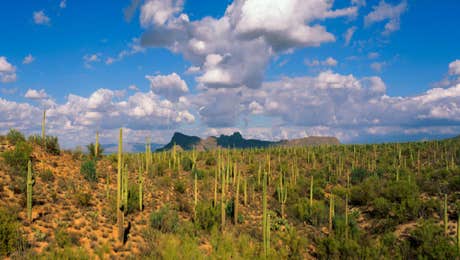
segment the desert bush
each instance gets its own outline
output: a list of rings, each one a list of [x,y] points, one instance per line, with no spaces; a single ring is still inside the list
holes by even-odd
[[[182,167],[183,170],[185,171],[189,171],[191,170],[193,165],[193,161],[187,156],[184,156],[181,163]]]
[[[184,182],[180,180],[177,180],[175,183],[174,187],[175,191],[181,193],[181,194],[185,193],[186,190]]]
[[[14,149],[10,151],[7,151],[1,154],[4,159],[5,159],[5,163],[17,174],[24,177],[27,169],[28,160],[29,162],[32,150],[32,147],[25,142],[21,142],[16,145]]]
[[[40,173],[40,178],[43,180],[41,181],[48,182],[53,182],[55,179],[55,177],[52,171],[48,169],[45,170]]]
[[[196,217],[195,222],[199,228],[209,231],[210,231],[212,227],[219,224],[221,215],[220,217],[221,212],[219,207],[213,207],[211,203],[207,202],[199,202],[196,208]]]
[[[161,233],[160,231],[152,229],[147,229],[142,233],[146,241],[146,245],[141,247],[141,253],[139,258],[146,259],[204,259],[205,257],[199,247],[199,241],[193,236],[186,234]]]
[[[128,190],[128,214],[135,212],[139,210],[139,189],[138,185],[132,184],[130,184]]]
[[[95,161],[91,160],[85,160],[81,165],[80,172],[84,177],[87,180],[91,182],[95,182],[97,181],[96,166]]]
[[[67,246],[79,246],[80,244],[80,238],[78,234],[74,232],[70,232],[65,229],[66,228],[62,226],[60,227],[59,227],[55,230],[54,235],[55,242],[58,247],[63,248]]]
[[[22,133],[15,129],[10,129],[6,137],[9,143],[13,145],[15,145],[21,142],[25,142],[26,140],[25,136]]]
[[[216,158],[212,156],[208,156],[205,161],[205,165],[210,166],[214,166],[218,163],[217,162]]]
[[[420,223],[420,225],[410,233],[410,237],[408,239],[410,245],[408,254],[410,259],[420,259],[421,257],[424,259],[454,259],[459,256],[452,240],[450,237],[446,237],[444,234],[443,228],[431,221],[427,221]]]
[[[312,206],[309,205],[309,200],[302,198],[296,203],[291,207],[291,212],[293,212],[295,217],[301,221],[304,221],[312,225],[317,226],[327,222],[328,210],[323,202],[324,201],[313,201]]]
[[[163,161],[156,163],[156,169],[158,176],[163,176],[168,168],[169,168],[168,163],[164,161]]]
[[[173,233],[177,231],[179,224],[179,219],[178,215],[176,211],[170,209],[169,206],[163,206],[162,208],[156,211],[151,213],[150,218],[150,227],[154,229],[158,230],[164,233]]]
[[[46,147],[46,152],[47,152],[54,155],[59,155],[60,153],[60,148],[58,140],[58,138],[53,136],[46,136],[44,141],[43,138],[39,135],[33,135],[28,137],[28,139],[30,143],[34,143],[41,146],[42,147]]]
[[[91,205],[91,203],[92,195],[89,193],[81,192],[77,192],[76,194],[75,192],[75,197],[77,205],[78,205],[81,207],[87,207]]]
[[[71,151],[72,159],[75,160],[81,160],[83,157],[83,152],[81,146],[77,146],[74,150]]]
[[[191,176],[194,178],[195,174],[197,175],[197,179],[200,180],[201,180],[205,177],[205,173],[204,170],[202,170],[195,168],[192,172]]]
[[[11,214],[11,212],[4,208],[0,208],[0,256],[7,256],[14,252],[21,250],[24,247],[25,241],[20,232],[19,226],[19,222],[17,221],[15,216]]]

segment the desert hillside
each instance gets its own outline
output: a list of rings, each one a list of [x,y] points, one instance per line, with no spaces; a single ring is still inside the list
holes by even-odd
[[[60,151],[56,139],[47,136],[46,147],[38,137],[26,139],[19,133],[14,131],[0,139],[0,219],[1,256],[14,259],[49,258],[104,259],[116,258],[195,259],[285,259],[404,258],[413,259],[423,255],[435,259],[453,259],[458,256],[458,222],[460,206],[460,139],[428,142],[370,145],[329,145],[302,147],[276,147],[260,149],[216,149],[208,151],[184,151],[174,148],[168,152],[102,155],[101,147],[91,144],[88,148],[89,154],[78,151]],[[124,165],[121,173],[126,177],[126,208],[120,211],[124,219],[121,223],[117,213],[118,155],[122,158]],[[31,218],[28,217],[28,174],[27,163],[31,160],[32,190]]]

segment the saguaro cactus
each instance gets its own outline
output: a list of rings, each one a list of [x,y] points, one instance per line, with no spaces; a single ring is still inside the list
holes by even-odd
[[[144,180],[142,172],[142,167],[140,164],[139,169],[139,201],[139,210],[142,211],[143,209],[143,186]]]
[[[445,235],[448,235],[448,211],[447,206],[448,208],[447,198],[447,194],[445,194],[444,199],[444,208],[443,206],[444,212],[444,229]]]
[[[263,197],[262,195],[263,203],[263,236],[264,252],[265,258],[267,258],[269,254],[270,248],[270,217],[268,211],[267,204],[267,172],[264,172],[263,181]]]
[[[280,201],[281,207],[281,217],[284,218],[285,218],[285,204],[287,200],[287,193],[288,195],[287,188],[287,184],[286,182],[284,173],[281,173],[279,178],[278,193],[277,191],[278,199],[279,203]]]
[[[146,174],[149,174],[152,157],[151,152],[151,147],[150,140],[151,139],[147,138],[146,150],[145,155],[145,170]]]
[[[349,218],[348,214],[349,216],[348,201],[348,191],[347,191],[345,199],[345,238],[347,242],[349,234]]]
[[[193,170],[194,174],[194,216],[195,222],[197,217],[196,211],[198,200],[198,186],[197,175],[197,171],[195,170]]]
[[[46,129],[45,131],[46,127],[46,110],[43,111],[42,124],[42,132],[41,130],[42,141],[45,142],[46,138],[46,132],[45,134]]]
[[[238,171],[234,174],[236,174],[236,193],[234,201],[234,222],[235,226],[238,222],[239,206],[239,199],[240,181],[240,175]],[[236,165],[235,163],[235,167],[236,169]]]
[[[123,198],[122,197],[123,203],[123,212],[126,216],[128,209],[128,169],[127,164],[125,164],[123,170],[122,184],[123,184],[122,190],[122,194]]]
[[[248,199],[247,190],[247,178],[244,178],[243,181],[243,202],[246,207],[247,205],[247,197]]]
[[[309,201],[310,207],[312,207],[313,201],[313,191],[314,183],[313,185],[314,178],[312,174],[310,182],[310,197]]]
[[[98,158],[99,146],[99,135],[98,131],[96,131],[96,135],[95,148],[94,155],[96,159]]]
[[[334,196],[331,192],[329,199],[330,199],[329,204],[329,235],[332,235],[333,220],[334,214]]]
[[[226,210],[225,193],[225,173],[223,170],[221,173],[221,212],[221,229],[223,233],[225,229],[226,214]]]
[[[214,186],[214,195],[213,206],[216,207],[217,205],[217,196],[218,182],[219,166],[217,166],[215,171]]]
[[[42,124],[42,144],[45,149],[46,149],[46,110],[43,111]]]
[[[459,255],[460,253],[460,214],[458,215],[457,226],[457,249]]]
[[[32,192],[33,186],[35,182],[32,177],[31,161],[29,159],[28,164],[27,183],[27,216],[29,221],[32,222]]]
[[[117,176],[117,220],[118,234],[118,238],[120,242],[123,242],[124,236],[124,218],[122,202],[122,189],[123,185],[122,180],[123,182],[122,173],[122,153],[123,149],[122,144],[122,128],[120,128],[119,133],[118,155]]]

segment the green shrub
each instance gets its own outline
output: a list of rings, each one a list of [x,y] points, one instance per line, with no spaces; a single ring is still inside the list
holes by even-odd
[[[48,182],[53,182],[55,179],[55,177],[51,170],[47,169],[45,170],[40,173],[40,178],[43,180],[41,181]]]
[[[176,211],[172,210],[167,206],[163,206],[162,208],[156,211],[151,213],[150,218],[150,227],[154,229],[158,230],[164,233],[171,233],[176,232],[179,226],[179,219],[178,215]]]
[[[128,214],[135,212],[139,210],[139,189],[138,185],[133,184],[129,186],[128,193]]]
[[[454,259],[459,256],[456,251],[457,250],[453,242],[450,237],[446,237],[444,234],[443,228],[431,221],[423,222],[419,226],[411,232],[408,240],[410,245],[409,252],[410,259],[416,259],[422,257],[425,259]]]
[[[373,202],[372,201],[373,207],[372,215],[380,218],[387,217],[389,212],[390,212],[392,206],[390,202],[386,199],[382,197],[378,197],[380,198],[376,198]]]
[[[9,143],[13,145],[15,145],[21,142],[25,142],[26,140],[26,139],[22,133],[15,129],[10,129],[6,137]]]
[[[197,175],[197,179],[200,180],[202,180],[204,178],[205,174],[206,173],[202,170],[197,169],[195,168],[192,172],[192,176],[194,179],[195,174]]]
[[[186,190],[184,182],[183,182],[179,180],[178,179],[175,183],[174,187],[175,191],[176,191],[182,194],[185,193]]]
[[[67,246],[79,246],[80,244],[80,238],[78,234],[74,232],[69,232],[64,228],[66,227],[59,227],[54,231],[55,243],[56,243],[58,247],[63,248]]]
[[[33,135],[28,137],[29,142],[34,143],[42,147],[46,146],[46,152],[55,155],[59,155],[60,153],[60,148],[58,140],[58,138],[53,136],[46,136],[45,139],[46,143],[40,135]]]
[[[190,171],[192,169],[193,163],[193,162],[189,157],[185,156],[185,158],[184,156],[181,163],[182,165],[182,169],[185,171]]]
[[[79,205],[81,207],[87,207],[91,205],[91,203],[92,195],[89,193],[81,192],[77,192],[75,195],[76,201],[78,206]]]
[[[21,236],[19,228],[19,223],[13,215],[8,211],[6,209],[0,208],[0,256],[7,256],[16,251],[23,249],[25,242],[24,238]]]
[[[312,205],[311,207],[308,200],[302,197],[297,203],[293,204],[291,211],[293,211],[295,217],[301,221],[304,221],[312,225],[317,226],[326,223],[328,214],[328,210],[322,201],[313,201]]]
[[[211,156],[209,157],[207,157],[205,161],[205,164],[208,166],[215,166],[217,163],[217,161],[215,157]]]
[[[80,169],[80,173],[85,177],[85,179],[91,182],[95,182],[97,181],[96,166],[95,161],[91,160],[88,160],[83,162]]]
[[[156,168],[158,176],[163,176],[168,168],[169,168],[168,163],[168,162],[163,161],[156,163]]]
[[[25,142],[20,142],[15,146],[14,150],[4,152],[2,155],[5,160],[6,164],[17,174],[24,177],[27,169],[28,162],[30,158],[32,151],[32,147]]]
[[[361,182],[365,179],[370,176],[370,174],[366,169],[362,168],[356,168],[351,171],[351,173],[350,180],[352,184],[362,183]]]
[[[211,203],[205,202],[201,202],[197,204],[196,210],[196,214],[197,218],[195,219],[195,223],[202,229],[209,231],[210,231],[212,227],[219,224],[220,222],[221,212],[219,207],[213,207]]]

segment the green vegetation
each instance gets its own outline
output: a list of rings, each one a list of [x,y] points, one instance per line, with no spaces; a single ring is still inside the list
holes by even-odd
[[[8,141],[11,145],[16,145],[21,142],[25,142],[26,141],[25,137],[22,133],[15,129],[10,129],[10,131],[8,132],[6,137]]]
[[[20,232],[20,223],[16,219],[16,217],[12,214],[10,209],[0,208],[0,256],[4,257],[24,249],[25,245],[25,241]]]
[[[96,164],[94,160],[85,160],[81,165],[80,172],[84,177],[87,180],[91,182],[93,182],[97,181],[97,175],[96,168]]]
[[[103,156],[98,144],[88,148],[95,153],[77,158],[81,174],[89,183],[81,179],[77,186],[71,181],[67,183],[52,173],[58,170],[42,170],[31,150],[37,148],[18,133],[11,130],[11,143],[15,142],[15,147],[1,154],[10,175],[23,181],[23,189],[13,189],[24,195],[20,217],[0,211],[1,256],[11,255],[21,249],[25,243],[21,235],[22,224],[27,231],[47,216],[37,213],[45,211],[52,198],[42,186],[34,186],[33,166],[38,168],[38,184],[62,183],[62,188],[72,193],[71,199],[82,213],[81,218],[95,220],[82,233],[103,223],[106,231],[116,225],[116,236],[111,238],[108,250],[98,249],[101,255],[128,252],[135,242],[139,253],[136,257],[156,258],[269,259],[456,259],[460,257],[460,241],[458,220],[460,215],[460,138],[441,141],[368,145],[326,145],[310,147],[275,147],[240,149],[220,149],[205,151],[184,151],[173,145],[170,151],[151,152],[147,143],[145,153],[123,153],[123,136],[120,128],[118,154]],[[64,256],[84,245],[79,239],[84,235],[66,229],[78,230],[82,227],[58,226],[55,232],[46,235],[52,242],[44,255],[50,257]],[[93,206],[103,201],[102,219],[97,217],[100,212]],[[99,168],[108,166],[103,175],[97,177],[96,162]],[[81,189],[82,184],[91,187],[91,191]],[[59,201],[67,197],[64,192],[59,194]],[[46,142],[47,151],[53,142]]]
[[[13,150],[3,152],[1,155],[4,159],[6,164],[9,166],[13,173],[20,176],[25,177],[26,172],[28,163],[29,160],[32,152],[32,148],[28,143],[24,142],[19,142],[14,148]]]

